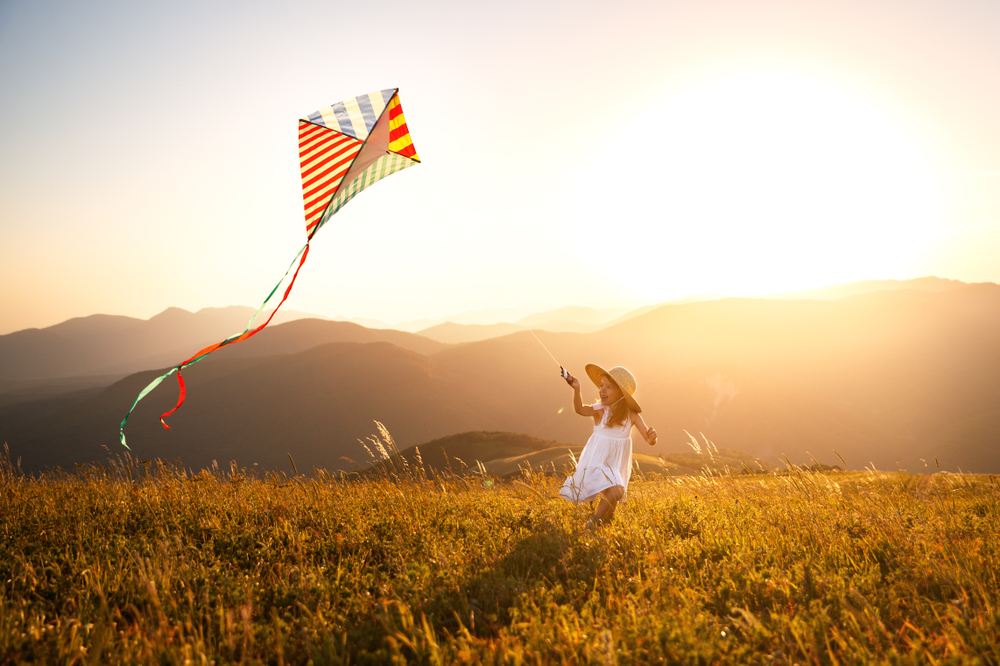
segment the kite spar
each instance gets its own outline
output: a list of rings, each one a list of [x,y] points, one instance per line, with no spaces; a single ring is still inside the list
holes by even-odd
[[[380,180],[420,162],[410,136],[399,100],[398,89],[386,89],[340,102],[319,110],[300,120],[298,126],[299,147],[307,241],[295,257],[284,275],[255,313],[244,331],[203,349],[154,380],[140,392],[120,425],[120,443],[128,449],[123,429],[137,404],[167,377],[176,372],[179,386],[179,398],[176,406],[159,418],[165,429],[169,427],[164,419],[181,407],[187,395],[181,371],[219,349],[245,340],[265,328],[287,298],[308,255],[310,242],[320,228],[358,193]],[[254,327],[257,319],[294,267],[295,271],[281,299],[264,323]]]

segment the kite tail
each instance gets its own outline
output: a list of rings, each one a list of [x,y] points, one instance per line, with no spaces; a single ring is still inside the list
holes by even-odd
[[[180,371],[188,366],[198,362],[213,352],[223,347],[238,343],[251,337],[267,326],[288,297],[303,264],[309,252],[309,241],[297,254],[284,274],[255,313],[242,333],[234,335],[218,343],[208,346],[154,380],[140,392],[120,425],[120,442],[125,448],[130,450],[126,442],[124,428],[136,405],[165,379],[176,372],[179,386],[179,397],[177,405],[159,418],[165,429],[170,429],[164,420],[181,407],[186,397],[186,387]],[[298,260],[294,274],[280,301],[263,324],[254,328],[255,321],[296,264]]]

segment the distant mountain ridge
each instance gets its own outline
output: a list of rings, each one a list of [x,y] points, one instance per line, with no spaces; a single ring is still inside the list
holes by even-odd
[[[569,332],[588,333],[607,328],[642,315],[663,306],[718,300],[737,297],[720,294],[698,294],[638,307],[609,307],[597,308],[574,306],[536,313],[510,321],[470,324],[470,320],[483,321],[487,313],[468,313],[451,317],[447,321],[423,328],[403,328],[442,342],[453,344],[477,341],[508,334],[520,327],[555,332]],[[776,300],[829,300],[878,291],[912,290],[938,292],[969,286],[963,282],[933,277],[905,280],[871,280],[838,285],[806,291],[762,295],[755,297]]]
[[[231,306],[223,308],[206,308],[194,313],[178,308],[169,308],[147,320],[115,315],[100,314],[76,318],[42,329],[27,329],[0,336],[0,392],[5,391],[4,382],[95,375],[122,375],[144,369],[179,362],[198,349],[243,330],[255,310],[249,307]],[[490,310],[460,314],[431,327],[419,326],[418,334],[445,344],[472,342],[512,333],[521,327],[558,332],[590,333],[635,318],[665,305],[721,299],[717,294],[676,299],[665,303],[634,308],[616,307],[595,308],[574,306],[520,316],[517,310]],[[803,292],[765,296],[770,299],[831,299],[883,290],[945,291],[968,286],[958,281],[928,277],[911,280],[871,280]],[[294,311],[279,311],[270,327],[305,318],[356,324],[371,330],[410,330],[407,326],[394,327],[376,320],[322,317]],[[506,315],[517,316],[516,321],[481,323]]]
[[[402,449],[459,432],[504,431],[582,445],[589,435],[590,425],[572,412],[570,391],[557,375],[559,362],[581,377],[586,362],[626,366],[635,373],[644,417],[661,433],[660,444],[643,451],[655,455],[687,451],[687,434],[703,433],[718,446],[777,463],[783,453],[797,463],[810,464],[812,456],[826,464],[885,468],[935,472],[935,456],[948,471],[1000,472],[1000,286],[986,283],[935,291],[908,289],[873,291],[832,300],[726,299],[666,305],[593,333],[534,333],[558,359],[557,364],[527,331],[460,345],[446,345],[400,332],[375,331],[339,322],[301,321],[261,332],[258,350],[235,348],[188,369],[188,403],[170,419],[172,430],[164,431],[157,417],[177,403],[176,384],[166,384],[141,402],[128,426],[129,441],[140,458],[179,458],[193,467],[235,459],[245,464],[281,466],[291,452],[301,467],[350,468],[366,456],[358,441],[373,433],[375,418],[387,425]],[[133,374],[94,395],[39,416],[29,401],[15,408],[22,420],[7,419],[0,408],[0,437],[32,468],[102,459],[117,448],[117,425],[137,393],[161,370]],[[594,399],[597,391],[583,378],[585,400]],[[67,391],[91,390],[86,386],[66,385]],[[37,400],[55,400],[60,395],[48,392]]]
[[[829,300],[879,291],[911,290],[936,292],[947,291],[964,287],[969,285],[961,281],[932,277],[924,277],[906,280],[871,280],[848,283],[810,290],[766,295],[762,297],[773,299],[784,299]]]
[[[478,341],[498,337],[525,330],[525,327],[514,324],[502,323],[489,325],[461,324],[449,321],[418,331],[419,335],[447,344],[457,344]]]
[[[554,332],[588,332],[602,328],[617,319],[627,319],[630,310],[623,308],[610,308],[598,309],[586,307],[573,306],[550,311],[537,313],[522,318],[512,323],[505,322],[490,324],[465,324],[449,321],[419,330],[417,334],[442,342],[453,344],[472,342],[510,334],[518,331],[539,329]]]
[[[555,332],[584,332],[606,324],[621,317],[634,310],[627,308],[607,308],[597,309],[588,307],[572,306],[551,311],[534,314],[517,321],[519,325],[530,328],[538,328]]]
[[[170,308],[147,320],[108,315],[95,315],[74,319],[43,329],[28,329],[0,336],[0,391],[13,382],[95,375],[121,376],[144,369],[179,363],[200,349],[244,330],[255,310],[247,307],[233,306],[224,308],[206,308],[194,313],[178,308]],[[440,344],[427,340],[422,344],[415,341],[416,336],[392,330],[380,331],[364,328],[354,323],[309,319],[317,324],[307,325],[313,333],[313,345],[331,341],[351,339],[369,341],[390,339],[405,347],[412,346],[402,340],[409,339],[422,353],[440,349]],[[283,313],[279,311],[270,325],[255,337],[232,348],[237,354],[273,352],[249,350],[264,349],[269,338],[285,323],[302,320],[303,313]],[[329,334],[321,339],[315,337],[321,328]],[[227,349],[217,353],[232,353]]]

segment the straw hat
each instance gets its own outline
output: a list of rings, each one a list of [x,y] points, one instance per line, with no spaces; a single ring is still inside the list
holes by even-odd
[[[633,396],[636,390],[636,382],[634,376],[625,368],[621,366],[615,366],[609,370],[605,370],[599,366],[594,364],[586,364],[585,369],[592,382],[599,388],[603,376],[606,375],[614,382],[622,393],[627,405],[637,413],[641,413],[641,408]]]

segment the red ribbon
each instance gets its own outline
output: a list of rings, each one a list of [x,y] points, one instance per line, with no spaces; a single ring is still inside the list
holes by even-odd
[[[183,379],[179,370],[177,374],[179,386],[179,399],[177,405],[172,409],[159,417],[165,429],[171,428],[166,423],[164,419],[179,409],[186,397],[186,388]]]
[[[201,350],[178,366],[177,376],[179,385],[179,398],[176,406],[159,418],[165,429],[171,428],[166,423],[164,419],[178,410],[184,402],[186,397],[186,387],[180,372],[181,369],[222,347],[238,343],[251,337],[266,327],[286,300],[290,293],[301,268],[305,261],[310,249],[307,244],[291,281],[285,291],[281,300],[264,323],[252,330],[248,330],[237,338],[220,342],[205,348]]]

